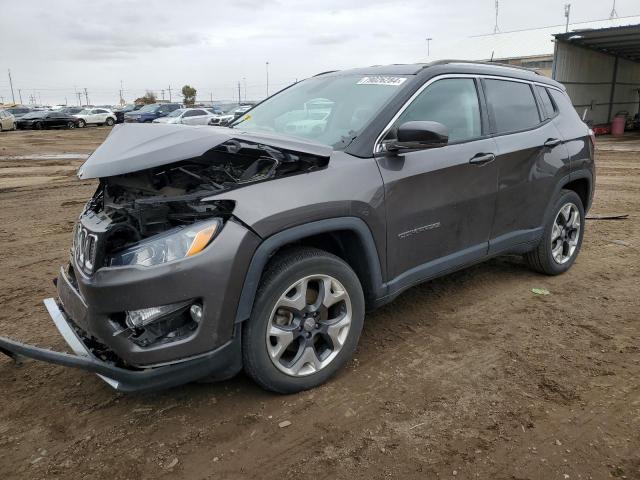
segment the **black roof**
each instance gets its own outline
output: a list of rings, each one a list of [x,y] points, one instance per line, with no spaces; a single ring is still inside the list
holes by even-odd
[[[338,71],[325,72],[317,75],[422,75],[430,77],[435,74],[454,73],[480,74],[510,77],[549,84],[564,89],[561,84],[530,69],[522,67],[499,63],[449,59],[451,60],[440,60],[428,63],[379,65]]]

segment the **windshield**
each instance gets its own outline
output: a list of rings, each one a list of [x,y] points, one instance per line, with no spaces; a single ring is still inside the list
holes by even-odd
[[[167,117],[178,117],[182,115],[185,111],[184,109],[177,109],[168,114]]]
[[[146,105],[139,110],[140,113],[144,113],[155,112],[160,106],[158,105],[153,104],[149,105]]]
[[[341,75],[314,77],[301,82],[268,99],[238,119],[231,127],[237,126],[243,130],[276,132],[311,139],[338,149],[345,148],[362,130],[385,104],[405,86],[406,77],[398,76],[379,76]]]
[[[33,112],[25,114],[22,118],[25,119],[40,118],[45,116],[47,112],[43,111],[36,111],[38,112]]]

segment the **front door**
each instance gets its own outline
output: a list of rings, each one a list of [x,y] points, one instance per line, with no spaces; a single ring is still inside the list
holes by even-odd
[[[385,186],[388,240],[387,265],[391,289],[412,284],[481,258],[486,255],[494,213],[497,188],[497,169],[493,160],[496,150],[495,140],[485,136],[488,127],[486,114],[480,103],[478,92],[479,84],[474,78],[442,78],[428,85],[400,115],[384,139],[392,139],[398,126],[408,121],[425,120],[440,122],[449,129],[449,144],[443,147],[396,154],[392,153],[379,153],[377,159]]]

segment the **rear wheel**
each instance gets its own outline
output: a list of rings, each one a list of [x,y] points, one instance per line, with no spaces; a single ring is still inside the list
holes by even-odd
[[[363,325],[365,308],[362,288],[356,274],[343,260],[324,251],[312,248],[295,248],[280,255],[273,261],[263,276],[256,298],[251,317],[243,329],[242,349],[245,371],[263,388],[281,393],[292,393],[312,388],[325,382],[341,368],[354,353]]]
[[[86,122],[84,120],[80,119],[78,122],[78,127],[80,128],[84,128],[86,126]]]
[[[115,123],[113,119],[109,117],[108,119],[107,117],[105,124],[110,127],[114,125],[114,123]]]
[[[530,267],[535,270],[550,275],[557,275],[565,272],[573,265],[580,250],[584,232],[584,222],[585,216],[584,209],[581,199],[574,191],[562,190],[555,201],[554,206],[547,220],[542,240],[536,249],[526,254],[525,258]]]
[[[75,127],[75,123],[71,121],[67,123],[67,125],[69,129],[74,129]]]
[[[43,125],[42,122],[37,122],[36,124],[35,122],[34,128],[38,130],[42,130],[43,129]]]

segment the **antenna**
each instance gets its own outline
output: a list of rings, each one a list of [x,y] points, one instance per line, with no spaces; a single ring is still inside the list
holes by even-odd
[[[570,11],[571,5],[570,3],[564,5],[564,15],[566,18],[566,25],[565,32],[568,32],[569,25]]]
[[[616,0],[613,0],[612,10],[611,10],[609,18],[611,20],[619,17],[617,12],[616,9]]]
[[[498,22],[499,4],[499,0],[495,0],[495,18],[494,33],[499,33],[500,31],[499,27],[498,26]]]

